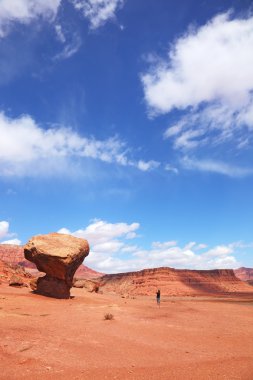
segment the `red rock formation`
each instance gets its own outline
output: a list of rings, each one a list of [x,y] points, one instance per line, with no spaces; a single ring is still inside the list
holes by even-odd
[[[0,261],[0,284],[8,284],[13,281],[14,277],[18,277],[24,284],[28,284],[29,283],[31,279],[31,275],[30,274],[26,272],[24,268],[18,265],[14,264],[9,264],[1,260]]]
[[[15,265],[20,265],[27,268],[36,268],[35,264],[32,263],[25,259],[24,254],[24,250],[23,246],[4,244],[0,244],[0,260],[1,260],[7,263]]]
[[[107,291],[111,291],[122,294],[139,295],[154,295],[159,287],[162,295],[202,295],[222,293],[252,293],[252,287],[238,279],[232,270],[178,270],[171,268],[161,267],[163,268],[147,269],[141,271],[107,275],[103,276],[100,280],[102,288]]]
[[[242,268],[235,269],[234,272],[237,278],[238,277],[240,280],[245,281],[249,281],[247,280],[253,281],[253,268],[249,268],[241,267]]]
[[[89,247],[88,242],[84,239],[77,238],[70,235],[55,233],[35,236],[25,245],[24,250],[25,258],[30,261],[36,264],[39,271],[46,273],[46,276],[37,278],[37,285],[36,292],[48,296],[59,298],[70,298],[70,289],[73,284],[73,278],[74,274],[85,258],[89,253]]]

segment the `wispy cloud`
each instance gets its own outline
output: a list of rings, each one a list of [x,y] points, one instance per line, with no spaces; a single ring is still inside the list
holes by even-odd
[[[40,17],[52,21],[55,17],[58,11],[58,8],[62,0],[21,0],[15,1],[5,0],[1,0],[0,5],[0,37],[6,36],[12,27],[14,23],[29,24]]]
[[[61,41],[63,44],[64,45],[62,50],[52,58],[56,61],[59,60],[63,60],[67,59],[71,57],[76,53],[78,52],[82,44],[82,40],[78,34],[74,33],[70,36],[70,39],[68,35],[68,38],[64,37],[64,40]]]
[[[199,171],[216,173],[224,175],[235,178],[239,178],[248,176],[253,174],[253,169],[245,168],[232,165],[219,161],[217,161],[209,159],[198,159],[194,158],[184,157],[181,161],[182,166],[187,169]]]
[[[65,176],[71,173],[69,169],[77,164],[81,170],[79,161],[87,158],[117,165],[135,167],[143,171],[152,170],[159,164],[151,160],[146,162],[142,160],[142,165],[140,165],[140,160],[134,160],[128,156],[129,150],[125,142],[121,141],[118,137],[111,137],[105,140],[98,140],[93,137],[84,137],[70,129],[61,126],[44,129],[40,126],[28,114],[15,119],[8,118],[4,113],[0,113],[0,176],[49,176],[58,174]]]
[[[165,168],[164,166],[165,171],[172,172],[176,174],[180,173],[179,172],[178,168],[177,168],[170,164],[165,164]]]
[[[137,166],[140,170],[144,171],[148,171],[159,167],[160,165],[160,163],[156,161],[152,160],[148,161],[145,161],[141,160],[137,162]]]
[[[122,5],[123,7],[124,0],[71,0],[75,8],[83,13],[84,17],[89,20],[91,29],[96,29],[103,25],[109,20],[115,18],[115,13]]]
[[[61,52],[54,56],[55,61],[69,58],[77,52],[82,44],[82,40],[77,31],[70,32],[69,30],[65,30],[61,22],[61,16],[60,11],[63,0],[20,0],[16,1],[4,0],[0,0],[0,39],[6,37],[14,30],[16,24],[23,25],[27,25],[31,26],[37,24],[43,20],[51,24],[55,31],[56,40],[65,46],[64,47]],[[109,20],[115,19],[117,10],[123,6],[124,0],[69,0],[73,5],[74,9],[82,14],[84,18],[89,21],[91,29],[96,29],[102,26]]]

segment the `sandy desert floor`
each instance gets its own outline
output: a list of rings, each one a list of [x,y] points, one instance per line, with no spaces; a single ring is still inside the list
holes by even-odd
[[[0,290],[0,379],[90,379],[124,379],[148,380],[191,379],[224,379],[231,380],[236,379],[253,380],[253,299],[233,298],[188,297],[182,298],[170,297],[162,298],[160,310],[152,297],[138,297],[134,299],[122,298],[117,295],[87,293],[84,289],[72,289],[73,298],[69,300],[57,300],[33,294],[27,288],[17,289],[1,285]],[[103,320],[106,313],[112,313],[115,320]]]

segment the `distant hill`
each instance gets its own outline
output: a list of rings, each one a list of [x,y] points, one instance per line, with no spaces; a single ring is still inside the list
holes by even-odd
[[[242,268],[235,269],[234,272],[236,276],[237,277],[243,281],[253,281],[253,268],[240,267]]]
[[[80,266],[77,270],[74,277],[79,279],[83,278],[88,279],[96,278],[100,277],[104,275],[104,273],[97,272],[88,267],[84,265],[80,265]]]

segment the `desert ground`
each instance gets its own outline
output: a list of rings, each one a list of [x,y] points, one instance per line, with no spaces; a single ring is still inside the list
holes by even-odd
[[[68,300],[55,299],[33,294],[29,288],[13,288],[3,284],[0,288],[0,378],[5,380],[14,379],[130,379],[142,380],[197,379],[232,379],[253,380],[253,297],[183,297],[162,297],[160,309],[156,304],[155,297],[141,296],[134,298],[123,298],[119,295],[90,293],[83,289],[72,288],[72,298]],[[113,320],[104,320],[105,313],[113,314]]]

